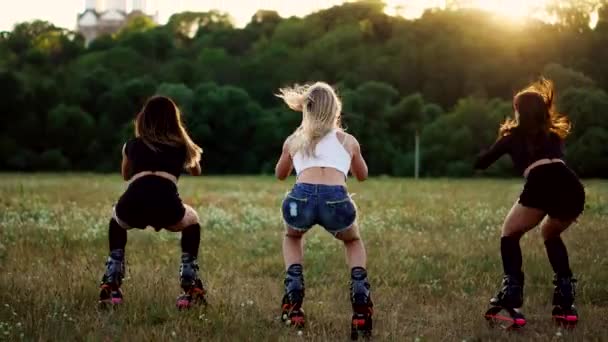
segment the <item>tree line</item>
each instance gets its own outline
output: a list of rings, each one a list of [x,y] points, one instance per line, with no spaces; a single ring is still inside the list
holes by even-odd
[[[193,139],[204,148],[203,168],[211,174],[271,173],[285,137],[300,124],[299,114],[289,111],[274,94],[280,86],[322,80],[335,85],[344,103],[343,121],[348,131],[358,137],[373,175],[413,176],[415,134],[421,135],[421,176],[472,176],[472,162],[479,151],[496,140],[499,123],[512,113],[511,98],[516,91],[542,74],[557,83],[558,108],[572,119],[575,128],[566,143],[566,160],[584,177],[608,177],[608,31],[608,6],[601,7],[596,27],[588,27],[589,10],[577,5],[559,13],[556,24],[531,20],[516,26],[481,11],[456,9],[430,10],[414,21],[386,15],[381,1],[348,2],[301,18],[283,18],[273,11],[258,11],[244,28],[235,28],[226,14],[215,12],[186,12],[173,15],[165,25],[158,26],[144,17],[134,18],[118,34],[100,37],[86,47],[82,36],[40,20],[17,24],[11,32],[0,32],[0,169],[20,171],[65,170],[115,171],[119,167],[120,147],[133,134],[132,121],[146,98],[157,93],[174,98],[181,108]],[[487,172],[497,176],[512,175],[508,161],[504,159]]]

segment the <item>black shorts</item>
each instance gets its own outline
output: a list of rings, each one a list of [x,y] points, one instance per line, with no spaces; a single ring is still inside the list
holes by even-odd
[[[151,226],[158,230],[172,226],[180,222],[185,214],[185,208],[179,196],[176,184],[169,180],[158,176],[145,176],[132,182],[121,197],[115,207],[115,212],[118,219],[132,228],[137,228],[144,229],[149,226]]]
[[[583,212],[585,204],[585,191],[583,186],[576,174],[563,163],[553,163],[538,166],[532,169],[529,174],[523,190],[520,196],[519,203],[524,206],[539,209],[545,211],[550,217],[566,221],[575,219]]]

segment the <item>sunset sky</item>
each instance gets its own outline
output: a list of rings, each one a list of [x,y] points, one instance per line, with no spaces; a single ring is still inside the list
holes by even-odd
[[[317,10],[335,5],[344,2],[343,0],[190,0],[147,0],[148,11],[152,13],[157,12],[160,23],[165,23],[171,14],[187,10],[198,11],[217,9],[230,13],[238,27],[247,23],[257,9],[273,9],[278,11],[280,15],[285,16],[297,15],[302,16]],[[71,29],[75,28],[77,14],[84,9],[84,0],[0,0],[0,30],[11,30],[15,23],[37,19],[47,20],[59,26]],[[550,20],[542,10],[549,0],[465,0],[468,6],[482,9],[501,14],[515,21],[530,16],[546,20]],[[384,0],[387,4],[387,14],[399,14],[409,18],[417,17],[427,8],[445,6],[446,0]]]

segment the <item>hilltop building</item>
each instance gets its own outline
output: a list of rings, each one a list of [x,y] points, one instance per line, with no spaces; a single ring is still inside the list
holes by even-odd
[[[77,16],[77,31],[83,35],[87,45],[92,41],[98,37],[105,34],[112,34],[118,32],[133,16],[148,16],[156,22],[156,16],[147,13],[146,0],[132,0],[130,9],[127,6],[127,0],[85,0],[85,10]]]

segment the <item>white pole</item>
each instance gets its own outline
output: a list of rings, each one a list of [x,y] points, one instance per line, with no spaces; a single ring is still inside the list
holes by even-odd
[[[415,139],[415,179],[419,179],[420,156],[420,139],[418,130],[416,130]]]

